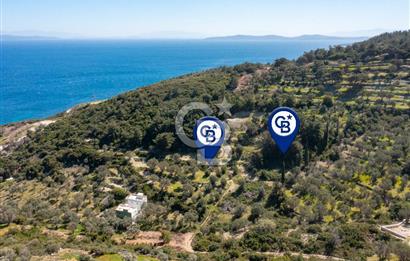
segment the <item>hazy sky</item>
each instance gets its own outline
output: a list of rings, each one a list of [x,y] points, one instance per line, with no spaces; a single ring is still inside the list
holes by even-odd
[[[401,30],[409,29],[409,0],[246,0],[104,0],[0,0],[2,5],[2,33],[19,32],[57,32],[89,37],[164,36],[174,35],[179,36],[208,36],[242,34],[252,34],[256,35],[269,34],[291,35],[310,34],[334,34],[340,32],[348,32],[374,29]]]

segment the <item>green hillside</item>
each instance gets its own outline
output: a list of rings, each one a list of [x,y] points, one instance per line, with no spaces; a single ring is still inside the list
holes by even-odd
[[[293,61],[280,59],[268,64],[243,64],[232,67],[223,67],[179,77],[123,94],[103,102],[83,105],[49,119],[54,123],[29,131],[32,122],[3,126],[0,130],[0,256],[41,258],[65,248],[67,258],[107,260],[112,256],[120,260],[128,255],[143,260],[211,260],[263,260],[324,259],[329,256],[353,260],[387,257],[398,260],[410,260],[410,245],[380,231],[379,226],[410,218],[410,80],[410,31],[385,34],[346,47],[338,46],[311,51]],[[218,106],[224,98],[232,104],[231,113],[218,116],[230,124],[231,134],[228,143],[232,148],[232,159],[225,166],[206,166],[197,164],[195,150],[184,145],[175,134],[175,117],[182,107],[191,102],[209,103],[217,117]],[[285,178],[281,183],[282,157],[267,131],[266,120],[270,112],[278,106],[293,107],[298,113],[302,121],[300,133],[285,157]],[[145,192],[150,202],[134,225],[129,219],[116,218],[114,210],[128,193]],[[190,135],[195,121],[205,114],[195,110],[185,117],[185,130]],[[140,231],[161,233],[154,246],[139,240]]]

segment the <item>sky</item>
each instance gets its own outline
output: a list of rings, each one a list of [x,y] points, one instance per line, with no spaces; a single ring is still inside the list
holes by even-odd
[[[272,34],[291,36],[306,34],[349,35],[355,36],[369,34],[375,34],[381,31],[408,30],[410,26],[410,0],[225,0],[43,0],[1,0],[1,33],[49,35],[64,37],[105,37],[184,38],[192,38],[241,34],[261,35]]]

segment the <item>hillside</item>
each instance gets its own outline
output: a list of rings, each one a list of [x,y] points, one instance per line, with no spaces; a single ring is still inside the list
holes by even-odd
[[[42,260],[59,256],[69,259],[108,258],[150,260],[148,256],[162,260],[261,260],[324,259],[328,256],[352,260],[389,257],[409,261],[410,245],[380,231],[379,225],[393,223],[410,217],[410,31],[385,34],[345,47],[338,46],[308,52],[294,61],[279,59],[270,64],[245,64],[214,69],[175,78],[117,96],[107,101],[83,105],[39,123],[28,122],[5,126],[0,128],[0,256],[6,256],[6,260],[19,256],[24,260]],[[184,145],[175,134],[175,117],[182,107],[191,102],[204,102],[211,105],[215,116],[224,97],[232,104],[231,113],[218,116],[230,124],[231,134],[227,143],[232,149],[232,159],[224,166],[204,166],[197,163],[195,150]],[[300,133],[285,157],[285,183],[281,182],[281,157],[266,128],[266,117],[277,106],[289,106],[297,111],[302,121]],[[148,195],[148,205],[136,223],[115,217],[114,209],[128,194],[138,192]],[[191,135],[195,120],[203,116],[201,111],[193,111],[185,117],[185,131]]]

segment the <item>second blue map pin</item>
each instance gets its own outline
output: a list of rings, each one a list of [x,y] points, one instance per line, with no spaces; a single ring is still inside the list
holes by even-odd
[[[296,137],[300,127],[300,120],[297,114],[293,109],[286,107],[279,107],[274,110],[270,115],[268,119],[268,127],[270,134],[282,153],[285,154]]]

